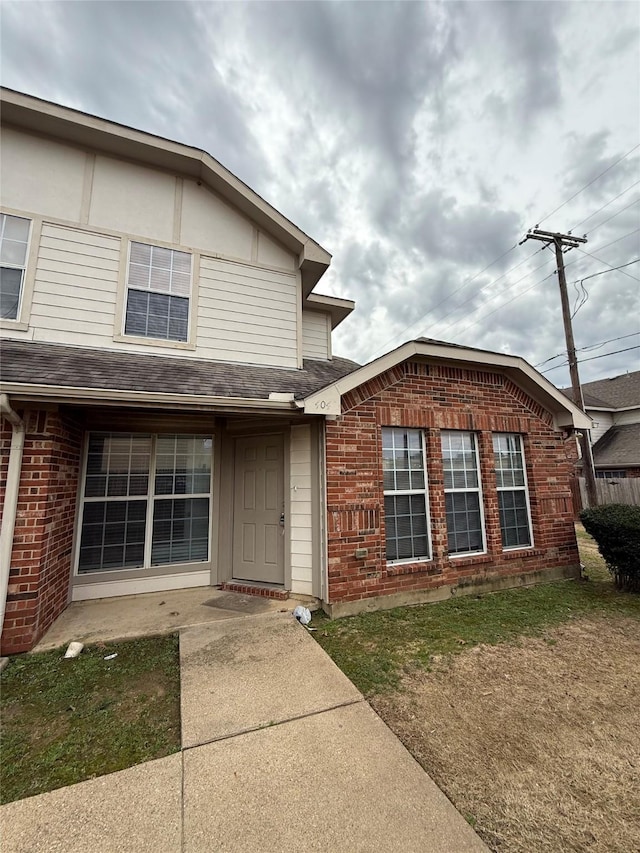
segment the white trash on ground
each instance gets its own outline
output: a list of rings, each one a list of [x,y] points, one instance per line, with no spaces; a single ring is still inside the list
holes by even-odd
[[[84,647],[84,643],[73,641],[69,645],[64,655],[65,659],[75,658],[79,656],[81,652]]]
[[[293,611],[293,615],[303,626],[307,626],[311,621],[311,613],[309,609],[299,605]]]

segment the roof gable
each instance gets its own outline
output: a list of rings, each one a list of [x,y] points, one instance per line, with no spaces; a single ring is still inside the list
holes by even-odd
[[[503,373],[552,415],[557,426],[571,426],[576,428],[591,429],[591,420],[553,385],[520,357],[476,349],[422,338],[405,344],[328,385],[305,399],[305,411],[335,416],[340,415],[342,396],[409,359],[418,360],[422,359],[448,362],[453,365],[481,368],[485,367]]]
[[[2,123],[10,125],[117,157],[151,166],[196,179],[209,187],[217,194],[255,222],[262,229],[298,256],[298,265],[301,271],[304,295],[308,295],[330,264],[332,255],[205,151],[157,136],[5,88],[0,88]]]

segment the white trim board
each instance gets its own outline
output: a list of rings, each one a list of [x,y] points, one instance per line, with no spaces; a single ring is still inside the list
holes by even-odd
[[[211,572],[208,570],[151,577],[137,578],[115,581],[107,581],[73,586],[71,600],[76,601],[88,600],[178,589],[210,586]]]

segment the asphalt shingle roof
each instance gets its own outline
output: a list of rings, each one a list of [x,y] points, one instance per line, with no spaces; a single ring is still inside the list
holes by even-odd
[[[284,369],[207,361],[191,358],[177,358],[13,340],[3,340],[0,346],[1,374],[4,382],[84,388],[241,398],[268,399],[270,392],[293,393],[297,399],[301,399],[357,369],[359,365],[351,360],[335,357],[330,361],[304,359],[304,369]]]
[[[640,370],[613,377],[582,384],[582,389],[586,407],[618,409],[631,408],[640,405]],[[573,400],[572,389],[561,389],[568,398]]]
[[[614,426],[607,431],[593,446],[594,463],[599,466],[615,467],[631,465],[640,465],[640,423]]]

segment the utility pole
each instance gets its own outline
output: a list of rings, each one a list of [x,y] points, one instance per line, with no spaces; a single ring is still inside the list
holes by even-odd
[[[564,234],[545,231],[535,228],[528,232],[521,244],[530,239],[542,241],[548,246],[553,244],[555,249],[558,279],[560,291],[568,360],[574,400],[583,412],[584,410],[584,400],[578,372],[578,365],[572,327],[569,299],[567,291],[563,253],[573,248],[577,248],[580,244],[588,242],[586,237],[576,237],[570,234]],[[589,506],[596,506],[597,502],[594,466],[590,436],[588,432],[581,434],[580,442],[587,495]]]

